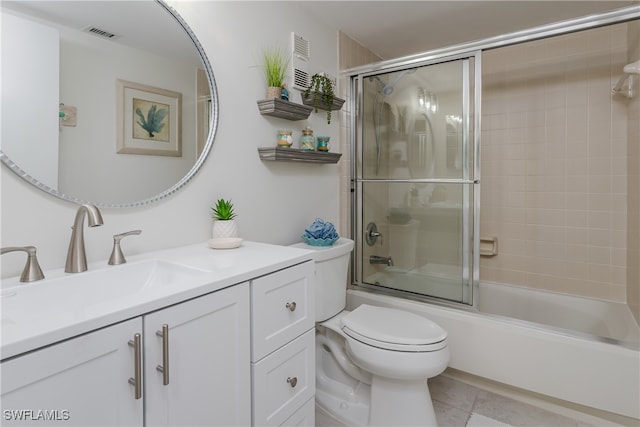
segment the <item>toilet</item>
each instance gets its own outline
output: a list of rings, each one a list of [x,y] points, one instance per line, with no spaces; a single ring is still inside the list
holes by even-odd
[[[400,310],[363,304],[352,311],[346,311],[346,282],[350,257],[355,242],[341,237],[334,245],[327,247],[317,247],[299,243],[292,246],[315,251],[316,371],[316,404],[330,416],[349,426],[437,426],[436,420],[426,380],[445,371],[450,358],[446,331],[433,322],[421,316]]]

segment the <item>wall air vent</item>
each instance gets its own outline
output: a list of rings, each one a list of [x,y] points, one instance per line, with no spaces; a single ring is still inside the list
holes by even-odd
[[[310,80],[309,72],[310,46],[309,41],[294,33],[292,33],[291,48],[290,70],[291,82],[290,87],[301,90],[305,90],[309,86]]]
[[[96,27],[91,26],[84,28],[82,31],[91,34],[104,39],[111,40],[118,38],[118,35],[114,34],[102,29]]]

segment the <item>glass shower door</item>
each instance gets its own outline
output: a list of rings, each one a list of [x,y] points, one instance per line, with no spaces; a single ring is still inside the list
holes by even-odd
[[[356,255],[356,283],[364,286],[381,288],[468,304],[472,304],[473,260],[477,173],[477,153],[474,132],[475,102],[474,83],[476,56],[470,56],[417,67],[359,75],[354,81],[360,106],[356,119],[356,160],[355,173],[357,250]]]

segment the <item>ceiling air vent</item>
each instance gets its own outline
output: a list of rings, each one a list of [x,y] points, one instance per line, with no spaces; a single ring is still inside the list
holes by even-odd
[[[117,35],[93,26],[90,26],[83,29],[84,32],[91,34],[104,39],[111,40],[118,38],[118,36]]]
[[[292,79],[290,87],[301,90],[305,90],[309,85],[310,79],[308,68],[310,56],[310,46],[309,41],[294,33],[292,33],[291,50],[291,58],[290,62],[291,70],[290,74]]]

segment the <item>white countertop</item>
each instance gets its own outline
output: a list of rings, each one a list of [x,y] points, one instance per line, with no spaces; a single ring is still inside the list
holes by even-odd
[[[109,266],[106,261],[91,263],[88,271],[81,273],[65,273],[63,268],[45,272],[46,279],[31,283],[20,283],[18,277],[3,279],[0,294],[0,344],[0,358],[4,359],[131,318],[177,303],[240,283],[314,258],[312,250],[244,241],[239,248],[219,250],[209,248],[207,242],[127,257],[127,263],[117,266]],[[105,273],[110,273],[110,277],[124,277],[137,266],[149,260],[179,264],[187,274],[181,275],[177,281],[167,280],[167,284],[160,286],[144,286],[132,287],[118,283],[117,279],[108,285],[95,285],[96,279]]]

